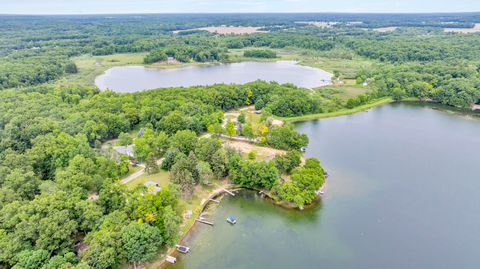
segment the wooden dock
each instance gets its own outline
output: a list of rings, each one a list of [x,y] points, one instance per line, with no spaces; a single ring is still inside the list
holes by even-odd
[[[223,189],[225,192],[233,196],[234,196],[236,195],[232,192],[226,189]]]
[[[212,222],[207,221],[200,219],[196,219],[197,222],[198,220],[198,222],[212,226],[214,226],[214,223]]]

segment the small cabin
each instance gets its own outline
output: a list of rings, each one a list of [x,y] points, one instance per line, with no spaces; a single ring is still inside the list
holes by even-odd
[[[134,158],[134,152],[133,145],[130,145],[126,146],[117,146],[113,147],[114,150],[121,155],[126,155],[131,158]]]

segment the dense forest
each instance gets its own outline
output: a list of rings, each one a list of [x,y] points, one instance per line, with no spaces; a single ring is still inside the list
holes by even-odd
[[[198,139],[197,135],[207,131],[210,126],[219,125],[223,118],[223,112],[247,104],[262,103],[265,108],[290,115],[317,112],[317,104],[308,91],[289,85],[272,84],[260,81],[243,85],[219,85],[207,87],[176,88],[129,94],[119,94],[109,91],[100,92],[95,87],[81,86],[62,88],[43,86],[5,90],[0,93],[0,164],[0,261],[15,268],[113,268],[124,262],[141,262],[151,259],[161,246],[174,244],[178,234],[179,215],[178,198],[192,195],[194,187],[211,176],[218,178],[229,176],[239,185],[261,188],[279,188],[279,175],[295,169],[299,182],[308,180],[302,184],[313,184],[309,189],[281,188],[278,193],[300,206],[311,201],[314,192],[323,182],[323,171],[320,166],[300,168],[299,156],[295,154],[293,159],[279,159],[274,162],[258,162],[244,159],[237,153],[223,149],[215,139]],[[101,143],[133,130],[141,126],[147,128],[141,138],[137,139],[135,150],[139,160],[149,162],[151,158],[166,157],[161,167],[171,171],[171,180],[176,184],[155,194],[145,193],[145,187],[129,190],[115,182],[129,171],[127,159],[113,160],[102,152]],[[295,152],[308,143],[308,138],[298,135],[294,129],[288,126],[273,128],[266,135],[266,144]],[[310,183],[311,174],[317,181]],[[285,105],[288,110],[280,110]],[[292,96],[300,97],[296,101]],[[86,250],[80,251],[87,244]]]
[[[365,70],[357,74],[356,80],[373,82],[376,96],[391,96],[398,99],[409,97],[426,98],[450,105],[466,107],[479,99],[478,83],[480,60],[480,36],[476,34],[460,34],[444,33],[441,27],[470,27],[480,19],[478,13],[466,14],[393,15],[327,14],[288,14],[281,18],[272,14],[256,17],[246,14],[232,16],[186,15],[180,20],[181,15],[167,15],[117,16],[110,18],[91,16],[30,17],[26,16],[0,16],[0,55],[4,57],[0,63],[0,89],[35,85],[53,81],[78,70],[70,57],[86,54],[107,55],[116,53],[149,52],[144,61],[146,64],[164,61],[170,56],[181,62],[229,62],[228,49],[258,48],[244,52],[247,57],[272,58],[275,54],[266,49],[295,48],[328,53],[334,57],[342,58],[363,57],[377,63],[374,70]],[[265,26],[271,32],[237,36],[223,36],[201,31],[190,31],[174,34],[175,30],[191,29],[216,24]],[[322,28],[296,22],[302,21],[329,21],[338,22],[332,27]],[[388,26],[403,27],[391,32],[378,32],[367,29]],[[461,101],[452,96],[453,92],[459,93]],[[412,89],[412,84],[425,86]],[[453,86],[459,80],[461,85]],[[348,22],[361,22],[352,25]]]
[[[396,101],[411,97],[466,108],[480,100],[480,35],[443,33],[442,27],[467,28],[480,21],[480,14],[463,14],[386,15],[338,14],[187,15],[95,16],[0,16],[0,267],[25,268],[118,268],[125,263],[140,263],[152,259],[162,247],[176,245],[182,210],[179,200],[192,195],[199,184],[228,177],[237,185],[270,191],[280,199],[301,207],[315,200],[317,190],[324,182],[324,170],[317,159],[307,159],[302,166],[300,149],[308,144],[308,137],[297,133],[292,126],[264,126],[259,144],[287,151],[286,155],[260,162],[253,156],[246,157],[222,147],[218,137],[235,127],[227,124],[226,130],[221,126],[224,112],[250,105],[262,111],[262,117],[293,117],[355,108],[383,97],[393,97]],[[90,85],[56,85],[56,81],[80,70],[71,58],[81,55],[105,55],[145,52],[144,63],[149,64],[175,59],[180,62],[229,62],[229,50],[244,49],[243,56],[254,58],[275,58],[279,49],[297,49],[307,53],[324,53],[331,61],[361,59],[372,63],[371,68],[358,70],[350,79],[369,85],[369,92],[343,101],[324,89],[309,90],[286,84],[258,81],[241,85],[220,85],[162,89],[124,94],[100,90]],[[131,145],[130,133],[143,130],[142,136],[135,139],[135,153],[139,160],[147,164],[147,169],[160,169],[154,165],[157,159],[164,158],[161,168],[170,171],[172,184],[153,194],[144,185],[131,190],[117,182],[130,172],[128,158],[112,158],[102,147],[105,141],[118,138]],[[245,35],[221,35],[195,30],[178,33],[172,31],[193,29],[213,25],[257,26],[268,32]],[[315,27],[301,21],[320,21],[337,22],[333,27]],[[246,123],[240,133],[249,139],[256,136]],[[403,27],[391,32],[379,32],[371,29],[388,26]],[[209,131],[211,138],[200,137]],[[347,76],[336,71],[335,77]]]

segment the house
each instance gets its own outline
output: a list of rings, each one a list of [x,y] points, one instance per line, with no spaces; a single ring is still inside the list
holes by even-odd
[[[133,145],[130,145],[126,146],[117,146],[112,148],[118,153],[122,155],[126,155],[131,158],[134,158],[134,154]]]

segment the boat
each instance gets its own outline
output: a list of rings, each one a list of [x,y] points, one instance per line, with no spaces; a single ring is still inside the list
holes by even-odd
[[[237,221],[235,217],[234,216],[230,216],[226,219],[228,223],[232,224],[236,224]]]
[[[189,247],[184,246],[180,245],[176,245],[177,252],[178,250],[181,253],[185,254],[189,253],[190,249]]]
[[[305,153],[306,152],[306,148],[304,147],[303,147],[299,150],[301,150],[301,152]]]
[[[175,264],[176,262],[176,258],[171,256],[167,256],[166,259],[166,261],[172,264]]]

